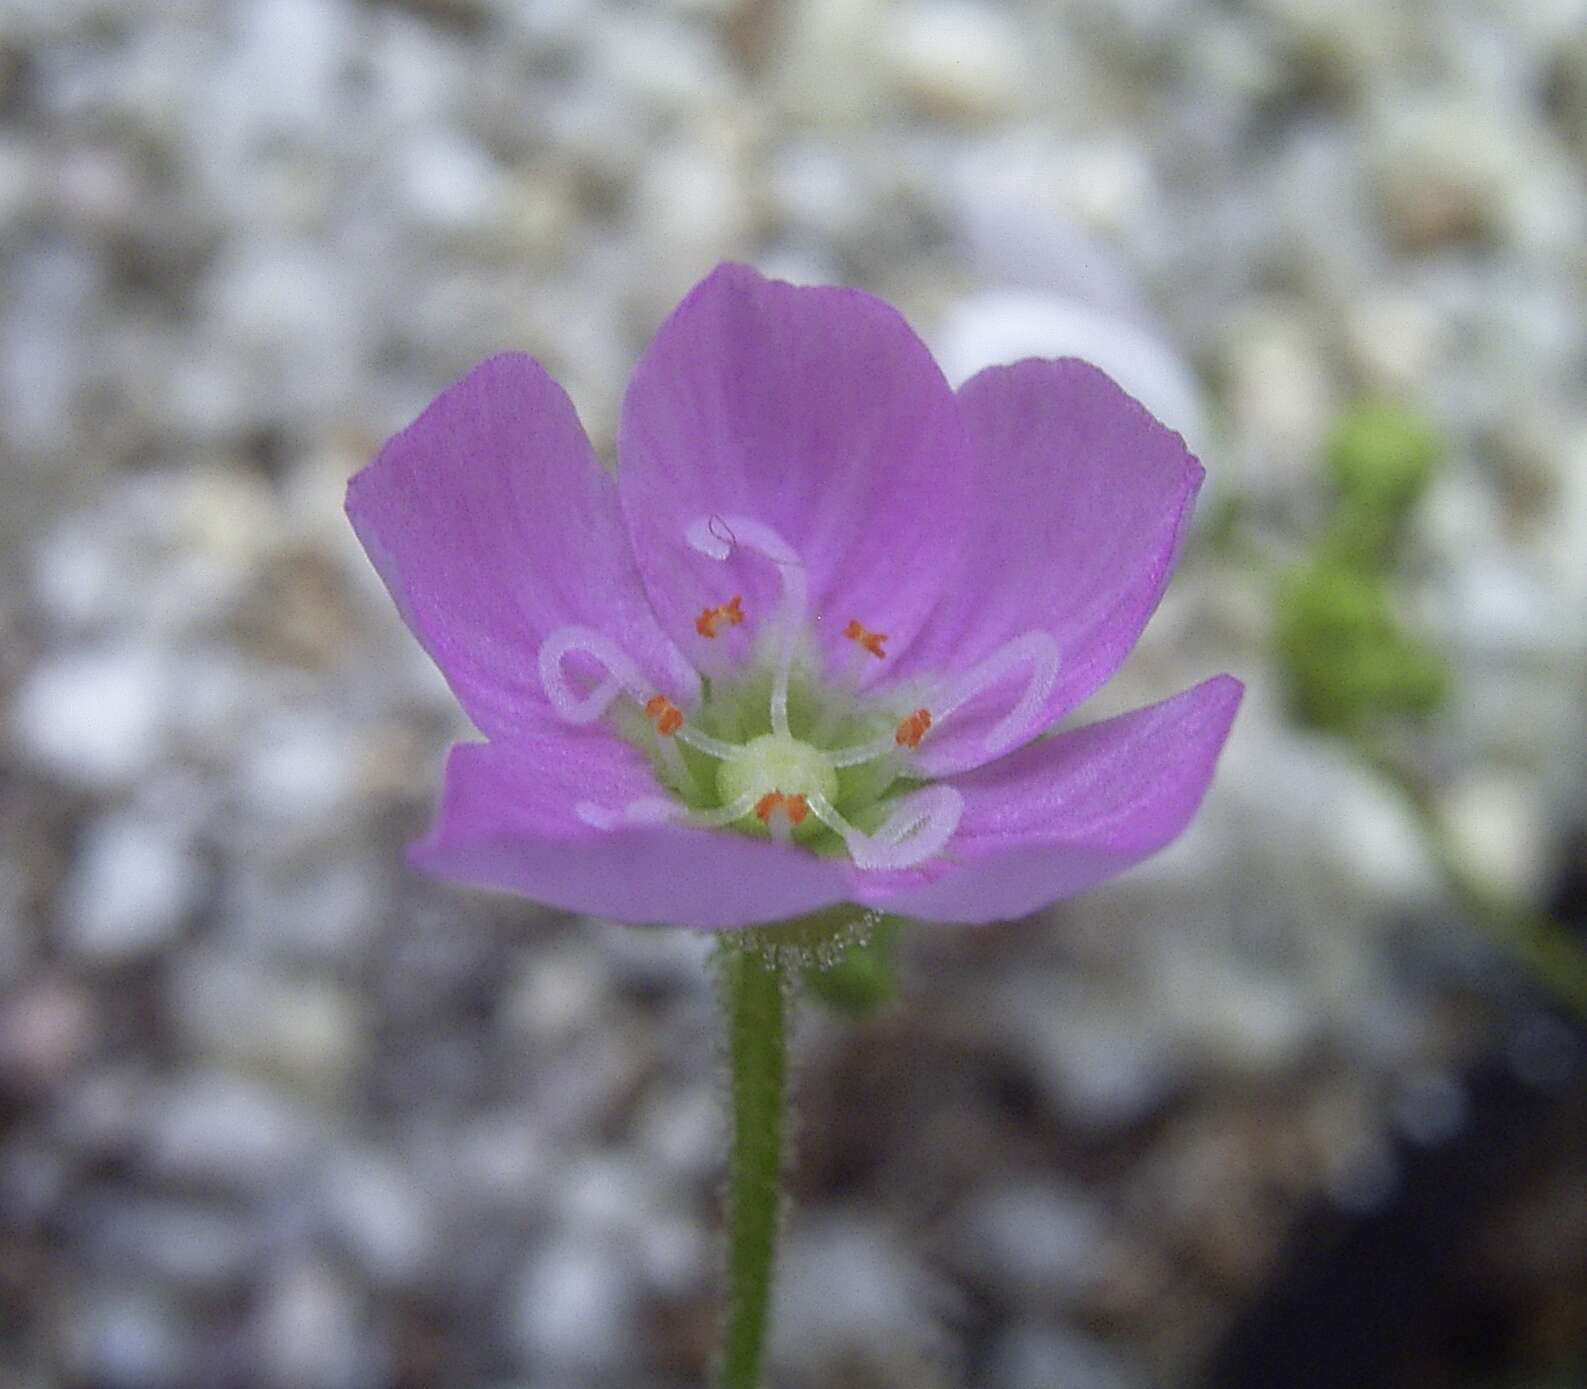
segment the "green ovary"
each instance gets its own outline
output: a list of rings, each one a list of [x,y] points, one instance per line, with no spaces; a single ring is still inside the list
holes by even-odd
[[[753,805],[765,795],[776,791],[788,797],[819,795],[831,803],[839,795],[839,775],[822,750],[790,736],[772,733],[754,738],[744,746],[739,756],[719,764],[716,776],[718,794],[724,806],[748,794]],[[821,831],[821,823],[811,816],[792,829],[795,837],[804,838]],[[754,822],[753,810],[745,818],[747,828]]]

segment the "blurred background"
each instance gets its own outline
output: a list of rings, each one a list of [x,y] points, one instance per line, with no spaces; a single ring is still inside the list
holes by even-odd
[[[897,1005],[856,1021],[809,1004],[799,1032],[801,1114],[773,1377],[785,1389],[1579,1385],[1587,1371],[1587,1082],[1583,1078],[1587,637],[1587,4],[1582,0],[689,0],[3,0],[0,49],[0,1385],[380,1389],[384,1386],[679,1387],[703,1382],[716,1320],[722,1084],[706,939],[619,929],[416,879],[400,851],[427,823],[443,748],[468,730],[371,573],[340,513],[345,478],[477,358],[509,346],[534,352],[567,387],[606,457],[627,371],[667,309],[721,257],[796,280],[859,284],[899,304],[957,380],[988,361],[1071,352],[1094,357],[1191,439],[1210,471],[1195,537],[1141,649],[1087,717],[1232,669],[1251,691],[1194,831],[1128,878],[1026,923],[905,933]]]

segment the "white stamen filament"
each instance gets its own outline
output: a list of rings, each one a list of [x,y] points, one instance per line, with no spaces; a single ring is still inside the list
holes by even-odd
[[[772,807],[766,817],[765,822],[773,842],[786,846],[792,844],[793,832],[792,819],[785,805],[781,801]]]
[[[953,713],[1022,665],[1030,665],[1030,676],[1022,693],[1010,711],[990,730],[983,742],[983,750],[990,756],[1006,751],[1029,732],[1056,681],[1061,657],[1055,640],[1045,631],[1033,630],[1012,639],[964,675],[946,694],[926,704],[934,729]]]
[[[744,755],[742,746],[728,743],[710,735],[686,723],[674,736],[678,740],[706,755],[724,761],[734,760]]]
[[[866,743],[856,745],[828,754],[828,760],[833,767],[839,769],[863,764],[900,750],[894,731],[889,731]]]
[[[903,869],[917,866],[941,852],[956,829],[963,811],[963,798],[953,787],[938,783],[897,802],[884,825],[873,835],[867,835],[848,822],[825,797],[817,793],[806,797],[811,812],[842,837],[856,866],[865,869]]]
[[[719,828],[733,823],[750,814],[757,802],[757,796],[752,792],[746,792],[726,804],[711,810],[690,811],[685,820],[691,826],[705,828]]]
[[[587,725],[603,717],[618,697],[625,693],[643,708],[653,691],[636,666],[613,641],[592,629],[572,626],[554,630],[543,642],[538,653],[538,669],[547,697],[558,715],[570,724]],[[575,653],[585,654],[605,666],[606,674],[587,695],[575,694],[562,668],[566,657]],[[698,788],[679,750],[659,730],[653,740],[664,767],[681,793],[692,796]]]
[[[681,808],[677,802],[659,797],[641,797],[616,810],[588,801],[580,801],[575,806],[575,813],[581,821],[597,829],[612,830],[628,824],[645,825],[665,823],[675,818]]]
[[[922,705],[929,717],[927,732],[935,731],[960,708],[1023,664],[1032,666],[1027,685],[1010,711],[993,727],[982,743],[987,756],[996,756],[1018,743],[1031,727],[1055,683],[1059,667],[1059,648],[1048,633],[1035,629],[1016,637],[965,674],[960,680]],[[867,742],[833,751],[827,756],[835,769],[859,765],[892,752],[906,752],[893,731]]]
[[[790,673],[797,633],[802,629],[809,605],[808,578],[801,558],[774,529],[750,517],[713,515],[695,519],[686,530],[686,541],[697,551],[719,561],[726,561],[737,546],[759,553],[778,567],[783,587],[781,647],[774,675],[770,708],[772,731],[789,737],[788,705]]]
[[[539,674],[548,699],[559,716],[569,723],[579,725],[593,723],[603,716],[620,694],[626,693],[642,706],[653,692],[633,662],[611,641],[600,633],[586,627],[570,626],[555,630],[542,642],[538,655]],[[575,653],[587,655],[605,667],[606,675],[588,694],[580,695],[574,692],[563,671],[563,663],[567,656]]]
[[[657,730],[652,740],[663,765],[682,795],[691,796],[697,793],[697,784],[675,741],[675,736],[664,736]]]

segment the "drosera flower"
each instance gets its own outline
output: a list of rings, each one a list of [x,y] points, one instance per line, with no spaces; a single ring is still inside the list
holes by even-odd
[[[1096,369],[1074,358],[989,368],[953,393],[921,342],[892,307],[856,289],[795,287],[728,264],[697,285],[666,322],[636,369],[622,408],[615,480],[598,462],[565,394],[529,356],[495,356],[447,391],[350,483],[347,511],[378,572],[485,738],[452,749],[435,830],[411,852],[425,871],[621,921],[730,929],[788,920],[844,902],[921,920],[978,921],[1019,916],[1117,874],[1177,837],[1202,799],[1240,698],[1240,682],[1221,675],[1154,706],[1073,730],[1050,731],[1118,668],[1160,601],[1203,474],[1180,440]]]

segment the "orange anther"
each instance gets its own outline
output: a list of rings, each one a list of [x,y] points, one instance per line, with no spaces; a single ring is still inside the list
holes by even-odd
[[[712,640],[717,636],[719,627],[724,623],[731,626],[741,625],[745,616],[741,606],[741,595],[735,595],[727,603],[702,610],[695,620],[696,630],[700,635]]]
[[[845,628],[843,636],[855,642],[872,655],[880,659],[886,656],[884,644],[887,640],[887,634],[871,631],[863,626],[857,619],[850,619]]]
[[[756,804],[754,814],[763,823],[769,823],[771,815],[780,808],[785,813],[791,826],[797,826],[808,816],[809,809],[806,797],[800,794],[789,796],[774,790],[763,796]]]
[[[926,708],[919,708],[900,722],[895,732],[895,741],[900,747],[916,748],[932,724],[932,717]]]
[[[660,735],[667,736],[674,734],[682,727],[684,720],[682,712],[662,695],[658,693],[650,698],[644,706],[644,711]]]

